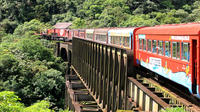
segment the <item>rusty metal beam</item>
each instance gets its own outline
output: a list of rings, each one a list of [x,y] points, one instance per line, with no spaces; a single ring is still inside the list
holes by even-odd
[[[89,93],[89,92],[86,88],[81,82],[79,77],[75,74],[74,74],[72,69],[71,68],[71,73],[75,75],[70,75],[66,74],[66,89],[65,93],[66,95],[65,97],[66,107],[68,107],[70,111],[83,112],[100,112],[102,111],[97,104],[94,99]]]
[[[91,94],[95,100],[101,108],[107,111],[115,111],[118,109],[126,109],[127,107],[127,97],[126,99],[127,93],[127,63],[127,51],[126,49],[114,47],[109,45],[95,42],[78,38],[73,38],[72,42],[73,42],[72,46],[73,50],[72,57],[72,63],[73,69],[80,75],[78,75],[81,80],[86,87],[91,93]]]

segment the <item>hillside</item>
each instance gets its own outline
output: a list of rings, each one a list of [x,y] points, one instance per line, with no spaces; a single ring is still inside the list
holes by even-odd
[[[200,0],[21,0],[23,1],[15,0],[0,0],[0,22],[1,30],[4,29],[8,33],[12,33],[17,26],[33,19],[36,19],[42,22],[49,23],[53,25],[57,22],[68,22],[70,21],[74,23],[73,28],[99,27],[114,27],[143,26],[150,26],[160,24],[164,24],[179,23],[199,21],[200,17],[199,12],[200,14]]]

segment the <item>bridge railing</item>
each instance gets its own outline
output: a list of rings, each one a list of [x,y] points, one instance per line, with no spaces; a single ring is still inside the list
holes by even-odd
[[[102,109],[104,109],[108,111],[112,110],[113,112],[117,110],[118,109],[123,109],[123,110],[127,109],[127,61],[128,55],[126,49],[120,48],[118,48],[104,44],[82,39],[77,38],[73,38],[73,42],[72,47],[73,51],[72,56],[72,65],[80,75],[84,82],[88,87],[93,96]]]

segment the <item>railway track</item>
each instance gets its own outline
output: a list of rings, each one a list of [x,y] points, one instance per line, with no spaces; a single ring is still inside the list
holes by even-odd
[[[157,112],[163,109],[173,107],[181,107],[185,109],[186,111],[191,112],[200,112],[200,108],[199,106],[192,103],[178,95],[172,91],[164,87],[154,80],[150,79],[151,78],[142,77],[142,76],[138,74],[134,77],[136,78],[130,77],[128,77],[129,86],[128,84],[129,91],[128,98],[130,103],[128,104],[132,104],[132,109],[138,111],[148,111]]]
[[[160,110],[172,107],[181,107],[185,109],[186,111],[191,112],[200,112],[200,108],[194,104],[184,99],[175,93],[159,84],[159,83],[149,78],[143,77],[141,75],[137,74],[136,73],[135,78],[131,77],[128,77],[128,84],[127,107],[126,111],[131,110],[135,112],[139,112],[143,111],[148,112],[159,112]],[[79,83],[75,83],[70,86],[69,88],[79,88],[81,87],[83,89],[81,93],[79,89],[79,91],[74,93],[83,95],[83,90],[87,92],[86,95],[90,95],[93,96],[94,100],[92,100],[92,105],[89,104],[88,101],[86,106],[80,103],[82,110],[80,111],[92,111],[90,110],[95,111],[94,110],[98,111],[99,107],[106,112],[106,109],[104,110],[101,103],[98,102],[98,98],[96,99],[90,90],[87,85],[78,73],[76,70],[75,74],[76,73],[75,77],[80,78],[79,80],[83,85],[80,86]],[[81,101],[86,102],[85,99],[88,99],[84,96],[82,96]],[[77,100],[78,96],[75,100]],[[89,98],[92,99],[92,97]]]
[[[65,98],[66,96],[65,102],[67,106],[71,111],[80,112],[102,112],[102,111],[99,107],[98,105],[93,98],[89,93],[89,92],[83,84],[77,75],[73,74],[72,75],[68,74],[66,76],[66,94]]]

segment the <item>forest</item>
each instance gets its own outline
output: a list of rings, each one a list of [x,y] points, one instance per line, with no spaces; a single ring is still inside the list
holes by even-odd
[[[34,19],[29,22],[25,22],[24,24],[18,26],[15,30],[13,34],[6,34],[2,37],[2,41],[0,44],[0,105],[0,112],[30,112],[30,110],[33,112],[37,112],[41,109],[41,112],[51,111],[58,111],[62,112],[61,108],[64,108],[65,79],[64,78],[66,67],[66,65],[61,58],[54,55],[55,43],[45,40],[41,40],[37,39],[39,35],[34,35],[35,33],[48,26],[41,22]]]
[[[67,64],[61,58],[54,55],[55,43],[45,40],[39,40],[37,34],[51,27],[58,22],[72,22],[73,24],[70,28],[88,28],[111,27],[126,27],[151,26],[165,24],[196,22],[200,21],[200,0],[0,0],[0,112],[43,112],[58,111],[63,112],[64,102],[64,97],[65,81],[64,77]]]
[[[162,24],[182,23],[200,21],[200,16],[199,14],[200,10],[200,0],[0,0],[0,22],[1,30],[5,30],[6,33],[13,33],[17,26],[33,19],[36,19],[42,22],[49,23],[51,26],[58,22],[73,22],[72,28],[81,28],[112,27],[120,27],[143,26],[150,26]]]

